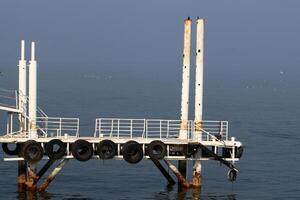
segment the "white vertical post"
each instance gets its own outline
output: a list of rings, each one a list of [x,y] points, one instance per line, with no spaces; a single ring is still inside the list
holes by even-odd
[[[26,113],[26,98],[27,93],[26,74],[26,69],[25,50],[25,42],[23,39],[21,42],[21,58],[20,58],[18,67],[19,73],[19,88],[18,103],[18,107],[21,112],[20,116],[19,114],[20,131],[22,131],[26,130],[26,117],[25,119]]]
[[[31,44],[31,59],[29,63],[29,110],[29,130],[30,132],[29,137],[32,138],[36,138],[38,137],[37,133],[36,124],[36,118],[37,98],[37,63],[35,59],[35,44],[33,41]]]
[[[203,139],[202,138],[202,124],[203,102],[203,68],[204,46],[204,19],[198,18],[196,24],[197,24],[196,53],[196,72],[195,81],[195,115],[194,126],[193,139],[198,141]],[[201,187],[202,167],[200,159],[201,157],[201,150],[199,149],[194,156],[195,156],[195,160],[193,168],[193,185],[196,187]]]
[[[204,50],[204,19],[198,18],[196,23],[197,23],[196,54],[196,67],[195,74],[196,72],[195,79],[195,112],[194,129],[193,139],[196,140],[201,140],[202,128],[202,124],[203,104],[203,70]]]
[[[191,40],[191,22],[192,22],[190,18],[187,18],[184,22],[184,38],[183,59],[183,65],[182,82],[182,86],[181,107],[181,120],[179,138],[182,139],[187,139],[188,127],[188,117],[189,97],[189,90],[190,70],[190,60]]]

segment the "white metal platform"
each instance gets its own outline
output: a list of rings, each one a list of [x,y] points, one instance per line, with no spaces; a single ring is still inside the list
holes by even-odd
[[[33,140],[44,144],[53,139],[59,139],[66,143],[67,143],[67,154],[66,158],[73,158],[70,152],[70,145],[79,139],[86,140],[94,145],[105,139],[109,139],[118,145],[118,153],[115,159],[121,159],[122,157],[121,153],[122,145],[128,141],[133,140],[141,144],[145,150],[147,144],[155,140],[159,140],[163,142],[167,145],[167,152],[166,159],[174,160],[187,159],[194,159],[192,158],[187,158],[183,155],[172,155],[170,149],[177,145],[182,145],[200,142],[204,145],[214,147],[215,153],[218,153],[219,148],[232,148],[234,152],[235,147],[240,147],[242,144],[234,138],[228,139],[228,121],[202,121],[202,138],[197,140],[193,139],[194,125],[194,121],[190,120],[188,123],[188,131],[187,138],[183,139],[179,139],[180,124],[180,120],[148,119],[132,119],[110,118],[97,118],[95,121],[95,128],[93,136],[80,136],[80,123],[79,118],[40,117],[37,120],[37,128],[39,136]],[[28,132],[10,132],[0,137],[0,143],[22,143],[29,140]],[[229,161],[235,161],[240,160],[234,156],[231,158],[225,158]],[[23,158],[9,157],[4,160],[19,160]],[[210,158],[201,158],[201,160],[207,160]],[[98,158],[98,156],[94,156],[93,158]],[[220,136],[218,140],[216,136]],[[145,158],[149,158],[147,155]]]

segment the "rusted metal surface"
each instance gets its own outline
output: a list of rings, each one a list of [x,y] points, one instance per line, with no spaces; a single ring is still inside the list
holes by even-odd
[[[26,162],[24,161],[18,161],[18,192],[22,192],[25,191],[26,187],[26,172],[27,174],[26,167]]]
[[[191,185],[190,184],[186,179],[178,170],[175,165],[170,162],[171,161],[165,160],[164,160],[165,162],[173,172],[176,176],[177,177],[179,182],[183,188],[190,188]]]
[[[37,180],[38,176],[37,178],[35,171],[36,171],[36,164],[34,163],[29,163],[27,169],[27,177],[26,181],[27,191],[34,192],[36,191],[36,184]]]
[[[58,165],[49,175],[46,179],[41,185],[39,188],[39,191],[42,192],[46,190],[46,189],[49,185],[55,178],[60,172],[68,161],[68,159],[63,159]]]
[[[192,182],[191,186],[194,188],[199,188],[201,187],[202,177],[202,168],[201,163],[198,159],[197,162],[196,160],[193,168],[193,175]]]

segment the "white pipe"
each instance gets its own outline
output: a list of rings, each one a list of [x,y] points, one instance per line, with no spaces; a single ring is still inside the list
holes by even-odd
[[[195,79],[195,116],[194,125],[193,140],[201,141],[202,139],[202,125],[203,103],[203,71],[204,49],[204,19],[198,18],[196,24],[197,24],[196,47],[196,67],[195,74],[196,72]],[[200,159],[201,157],[201,149],[198,149],[198,150],[195,155],[195,160],[193,168],[193,185],[199,187],[201,187],[202,177],[202,167]]]
[[[188,117],[189,97],[189,90],[190,70],[190,60],[191,40],[191,24],[192,22],[190,18],[187,18],[184,22],[184,38],[183,59],[183,67],[182,82],[182,86],[181,107],[181,120],[179,138],[182,139],[187,139],[188,129]]]
[[[26,97],[27,93],[26,74],[26,69],[25,50],[25,42],[23,39],[21,42],[21,57],[19,61],[19,85],[18,104],[18,108],[21,112],[21,114],[19,117],[20,125],[20,129],[21,131],[26,129],[26,121],[24,117],[25,115],[26,117]]]
[[[196,23],[197,23],[196,54],[196,67],[195,74],[196,72],[195,79],[195,118],[194,122],[195,130],[193,135],[193,139],[197,140],[199,139],[201,140],[202,119],[203,111],[203,71],[204,51],[204,19],[198,18]]]
[[[29,63],[29,110],[29,131],[30,129],[29,137],[32,138],[36,138],[38,137],[37,133],[36,124],[36,118],[37,98],[37,63],[35,59],[35,44],[33,41],[31,44],[31,59]]]

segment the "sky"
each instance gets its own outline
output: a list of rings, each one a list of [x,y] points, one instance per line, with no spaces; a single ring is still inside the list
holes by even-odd
[[[119,1],[115,0],[107,1],[98,1],[94,0],[84,1],[79,0],[49,1],[28,0],[24,1],[17,0],[7,1],[2,0],[0,4],[0,22],[1,26],[0,39],[0,66],[10,66],[15,63],[19,56],[19,41],[24,38],[28,43],[33,40],[37,42],[37,55],[40,63],[46,68],[64,67],[69,68],[83,67],[94,68],[105,65],[120,67],[132,65],[140,69],[149,68],[162,68],[168,70],[170,66],[181,65],[181,61],[183,30],[183,20],[188,16],[195,20],[197,16],[204,17],[206,21],[205,30],[205,58],[208,70],[219,71],[229,70],[233,73],[240,71],[259,71],[263,73],[267,70],[273,69],[277,71],[298,67],[300,60],[298,52],[300,29],[300,2],[296,0],[262,0],[241,1],[233,0],[213,1],[191,0],[143,1],[135,0]],[[195,31],[195,23],[192,31]]]
[[[160,1],[152,0],[148,1],[134,0],[119,1],[115,0],[105,1],[93,0],[85,1],[77,0],[51,1],[29,0],[23,1],[19,0],[7,1],[2,0],[0,4],[0,68],[2,79],[0,83],[2,87],[6,86],[7,80],[17,76],[17,64],[20,54],[19,48],[21,39],[26,39],[28,59],[30,42],[35,40],[39,80],[46,80],[40,84],[40,89],[46,90],[46,83],[55,81],[58,71],[66,80],[59,86],[72,85],[72,73],[83,73],[83,77],[96,79],[104,74],[107,78],[118,76],[134,77],[136,85],[141,81],[153,81],[166,79],[161,85],[175,79],[179,89],[181,78],[183,35],[183,20],[190,15],[194,23],[192,28],[193,52],[195,47],[195,23],[197,16],[205,18],[204,87],[209,87],[215,84],[221,87],[226,83],[231,89],[240,85],[245,88],[257,87],[259,85],[272,85],[272,89],[282,86],[299,90],[300,79],[298,78],[300,62],[299,48],[300,42],[300,0],[245,0],[241,1],[233,0],[211,1],[197,0],[168,0]],[[192,56],[191,61],[192,71],[196,59]]]

